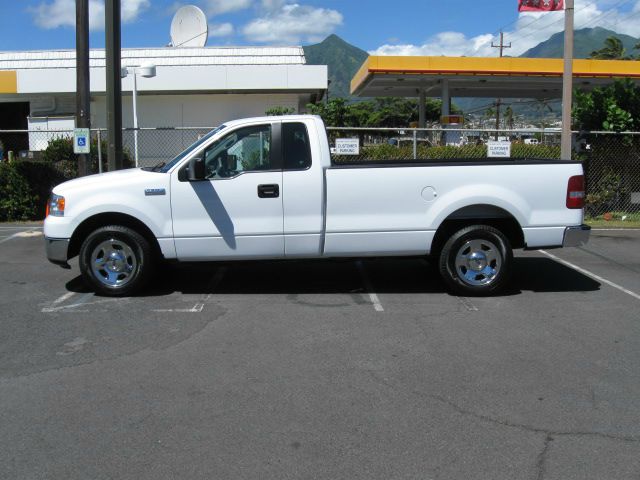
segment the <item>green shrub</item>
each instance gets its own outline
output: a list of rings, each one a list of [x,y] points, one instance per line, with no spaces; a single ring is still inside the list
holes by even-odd
[[[0,162],[0,221],[16,221],[29,220],[35,218],[36,212],[37,201],[32,194],[28,181],[19,170],[16,162]]]
[[[68,178],[75,178],[78,174],[78,160],[77,156],[73,151],[73,139],[66,137],[59,137],[50,141],[46,149],[42,152],[41,159],[45,162],[49,162],[55,164],[59,170],[63,171]],[[91,143],[90,165],[89,168],[90,173],[98,173],[98,149],[97,138],[92,138]],[[106,140],[102,139],[101,143],[102,161],[103,172],[108,171],[108,145]],[[125,149],[123,152],[123,168],[132,168],[135,164],[129,151]]]
[[[332,159],[336,164],[372,161],[414,161],[413,146],[410,142],[406,142],[400,147],[386,143],[374,145],[366,145],[361,147],[360,156],[333,155]],[[459,146],[428,146],[418,144],[416,152],[417,161],[421,161],[461,159],[487,159],[487,146],[471,144]],[[516,143],[512,143],[511,157],[518,159],[558,159],[560,155],[560,147],[547,145],[528,145]]]
[[[594,216],[600,213],[617,208],[627,193],[628,193],[623,184],[622,174],[613,170],[612,168],[608,167],[603,170],[602,175],[594,179],[593,183],[589,186],[589,190],[586,199],[586,214]]]
[[[11,163],[17,172],[27,183],[29,190],[29,197],[34,200],[35,206],[34,216],[30,219],[44,219],[46,203],[53,187],[76,176],[72,166],[74,162],[64,161],[53,164],[49,162],[25,160],[18,160]]]

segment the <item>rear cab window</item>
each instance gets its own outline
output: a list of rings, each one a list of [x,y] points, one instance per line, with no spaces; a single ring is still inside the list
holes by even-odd
[[[312,163],[311,151],[309,137],[306,125],[300,122],[292,122],[288,123],[282,123],[282,135],[283,155],[284,171],[306,170],[311,167]]]

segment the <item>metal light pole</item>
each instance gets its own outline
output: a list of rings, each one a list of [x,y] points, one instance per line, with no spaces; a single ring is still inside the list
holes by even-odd
[[[122,78],[124,78],[131,73],[133,74],[133,88],[132,92],[133,108],[134,143],[135,164],[136,168],[139,166],[138,137],[138,126],[137,103],[137,75],[139,74],[146,78],[152,78],[156,76],[156,65],[144,65],[146,66],[134,67],[126,67],[122,69]]]

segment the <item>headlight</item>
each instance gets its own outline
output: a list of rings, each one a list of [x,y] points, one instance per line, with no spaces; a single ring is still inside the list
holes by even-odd
[[[47,216],[51,215],[60,217],[64,216],[65,204],[65,199],[63,196],[52,194],[48,201],[46,211]]]

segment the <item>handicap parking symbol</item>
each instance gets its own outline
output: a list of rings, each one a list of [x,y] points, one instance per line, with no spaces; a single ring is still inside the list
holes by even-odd
[[[86,145],[86,137],[78,137],[77,139],[77,143],[79,147],[85,147]]]

